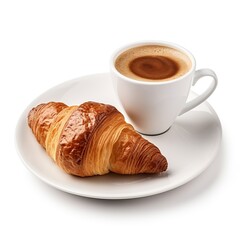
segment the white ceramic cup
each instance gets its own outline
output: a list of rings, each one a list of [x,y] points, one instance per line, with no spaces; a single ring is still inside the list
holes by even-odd
[[[112,56],[110,64],[110,70],[114,85],[115,90],[122,106],[136,130],[143,134],[152,135],[160,134],[166,132],[172,125],[178,116],[185,113],[199,105],[211,95],[217,86],[217,77],[213,70],[205,69],[195,70],[196,64],[194,57],[188,50],[176,44],[162,41],[151,41],[147,42],[138,42],[123,47],[117,50]],[[182,52],[190,58],[192,64],[190,70],[184,75],[173,80],[165,81],[141,81],[129,78],[121,74],[115,67],[115,62],[118,56],[123,52],[129,49],[144,45],[158,45],[170,47]],[[190,91],[191,86],[195,84],[198,80],[205,76],[210,76],[213,80],[205,91],[194,99],[190,101],[186,102]]]

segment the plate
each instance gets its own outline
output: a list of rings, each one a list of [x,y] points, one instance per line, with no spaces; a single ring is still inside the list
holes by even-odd
[[[124,199],[144,197],[161,193],[175,188],[188,182],[196,177],[206,169],[214,159],[220,146],[222,132],[219,118],[211,106],[206,101],[193,110],[179,117],[170,129],[164,134],[156,136],[143,136],[158,147],[168,160],[169,167],[166,173],[154,175],[145,174],[137,175],[120,175],[112,173],[102,176],[98,176],[82,178],[66,174],[53,162],[36,140],[27,124],[27,116],[30,109],[40,103],[51,101],[61,101],[69,105],[80,104],[86,101],[96,101],[114,105],[121,111],[121,107],[116,98],[109,73],[103,73],[101,74],[89,75],[65,82],[48,90],[34,100],[25,110],[20,117],[16,129],[16,146],[23,162],[29,170],[46,183],[56,188],[69,193],[86,197],[104,199]],[[196,96],[192,91],[189,98]]]

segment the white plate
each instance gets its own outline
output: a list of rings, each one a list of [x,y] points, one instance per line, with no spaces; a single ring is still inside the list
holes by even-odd
[[[61,101],[70,105],[75,104],[80,104],[88,100],[97,101],[114,105],[121,110],[115,96],[109,74],[105,73],[86,76],[63,83],[47,91],[33,101],[22,114],[17,125],[16,132],[16,145],[23,161],[27,168],[42,180],[52,186],[66,192],[86,197],[106,199],[123,199],[144,197],[164,192],[177,187],[193,179],[205,170],[214,159],[219,148],[221,140],[221,124],[216,114],[210,105],[205,102],[193,110],[179,117],[169,131],[162,135],[156,136],[145,136],[145,138],[158,146],[169,162],[169,167],[167,172],[159,175],[138,175],[128,176],[113,174],[84,178],[77,177],[69,175],[62,171],[50,158],[36,140],[27,124],[27,115],[30,109],[40,103],[51,101]],[[197,94],[191,93],[190,97],[194,96]]]

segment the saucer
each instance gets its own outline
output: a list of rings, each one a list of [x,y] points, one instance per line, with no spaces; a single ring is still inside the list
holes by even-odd
[[[98,176],[83,178],[74,176],[67,174],[60,169],[47,154],[43,148],[39,145],[27,123],[27,116],[32,107],[44,102],[55,101],[60,101],[70,105],[79,105],[86,101],[95,101],[113,105],[122,111],[122,109],[116,98],[113,88],[109,73],[103,73],[101,74],[89,75],[65,82],[48,90],[34,100],[24,111],[20,117],[16,129],[16,147],[23,162],[30,171],[46,183],[56,188],[69,193],[86,197],[104,199],[127,199],[144,197],[161,193],[173,189],[186,183],[193,179],[203,172],[211,163],[215,158],[220,146],[222,132],[219,118],[211,106],[206,102],[177,118],[174,124],[166,133],[156,136],[143,136],[148,140],[157,146],[166,157],[169,165],[168,170],[164,173],[159,174],[121,175],[112,173],[102,176]],[[191,91],[189,99],[197,95]]]

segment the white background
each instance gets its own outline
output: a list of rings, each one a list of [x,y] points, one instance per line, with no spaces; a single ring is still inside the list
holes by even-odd
[[[212,1],[208,0],[194,1],[149,0],[93,1],[53,1],[49,0],[35,1],[23,1],[0,0],[0,93],[1,115],[0,119],[1,133],[0,139],[1,155],[0,187],[1,191],[0,203],[0,239],[133,239],[216,239],[220,238],[239,239],[240,190],[239,123],[239,108],[240,96],[239,92],[240,50],[239,24],[240,20],[238,1]],[[219,78],[218,88],[208,101],[218,113],[223,129],[223,140],[219,154],[211,166],[201,175],[191,182],[177,189],[156,196],[135,200],[115,201],[95,200],[74,196],[55,189],[40,181],[25,168],[17,155],[14,144],[14,134],[17,120],[24,108],[38,95],[49,88],[64,81],[88,74],[108,71],[110,55],[115,49],[127,43],[146,39],[172,41],[188,48],[197,58],[197,68],[209,67],[215,70]],[[201,88],[200,83],[195,92]]]

